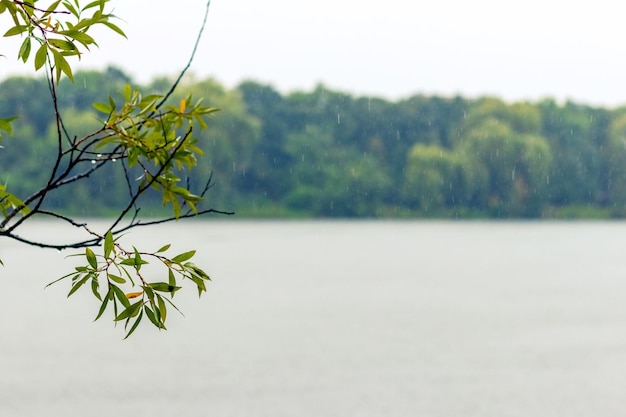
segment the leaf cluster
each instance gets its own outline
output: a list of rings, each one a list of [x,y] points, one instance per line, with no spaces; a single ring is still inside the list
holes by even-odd
[[[71,279],[71,288],[67,296],[71,296],[88,283],[94,297],[100,301],[100,308],[94,320],[98,320],[112,306],[114,322],[124,322],[127,338],[135,331],[145,315],[152,324],[159,329],[166,330],[166,320],[169,306],[180,312],[179,308],[172,301],[176,292],[182,289],[182,281],[189,280],[196,286],[199,296],[206,291],[206,282],[211,280],[209,275],[189,260],[197,253],[193,250],[170,257],[165,254],[171,248],[168,244],[153,252],[141,252],[134,247],[130,250],[123,248],[119,242],[119,236],[115,238],[110,230],[105,235],[101,253],[96,253],[91,247],[86,247],[84,254],[70,255],[83,257],[86,264],[75,267],[74,271],[54,281],[48,285],[67,279]],[[165,269],[166,278],[159,281],[150,280],[147,275],[153,275],[153,272],[146,274],[144,266],[155,262]]]
[[[164,105],[164,96],[153,94],[143,96],[139,90],[127,84],[124,90],[124,102],[120,107],[110,95],[107,102],[95,102],[93,108],[107,116],[102,122],[104,126],[93,148],[101,158],[108,156],[113,159],[126,158],[128,168],[139,166],[142,171],[138,188],[142,192],[150,187],[162,194],[163,206],[171,202],[176,219],[181,215],[181,206],[186,205],[197,214],[196,204],[201,201],[202,197],[191,193],[188,188],[179,186],[181,179],[175,172],[179,170],[192,169],[197,163],[197,156],[203,155],[203,150],[197,146],[198,139],[192,136],[194,124],[202,129],[207,127],[204,118],[218,109],[202,105],[202,99],[194,101],[191,95],[181,99],[179,106]]]
[[[3,37],[20,36],[24,38],[19,49],[18,58],[25,63],[31,58],[31,52],[35,50],[33,62],[36,71],[40,69],[47,63],[54,69],[56,81],[60,81],[62,73],[73,81],[72,67],[66,58],[71,57],[79,57],[93,45],[97,46],[95,39],[87,32],[96,25],[103,25],[124,37],[126,36],[122,29],[112,22],[114,14],[104,12],[108,0],[99,0],[93,1],[81,7],[79,0],[57,0],[43,8],[38,6],[41,2],[34,0],[17,1],[13,0],[0,0],[0,14],[9,13],[14,24],[4,33]]]

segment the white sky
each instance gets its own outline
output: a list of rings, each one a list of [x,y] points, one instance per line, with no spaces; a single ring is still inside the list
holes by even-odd
[[[308,89],[320,81],[334,89],[393,98],[404,97],[415,93],[475,96],[487,94],[499,96],[509,100],[538,99],[546,96],[608,106],[626,103],[626,25],[623,20],[626,4],[613,0],[580,1],[576,0],[526,0],[522,2],[487,0],[436,0],[426,1],[390,0],[327,0],[305,1],[283,0],[213,0],[205,33],[192,69],[199,77],[212,76],[230,86],[249,78],[272,84],[281,90]],[[173,75],[185,65],[201,23],[205,0],[112,0],[116,14],[124,19],[118,23],[129,34],[129,41],[104,33],[99,37],[100,49],[83,59],[83,66],[100,68],[114,63],[142,82],[160,74]],[[16,46],[0,37],[0,52],[8,56],[0,61],[0,78],[19,69],[15,62]]]

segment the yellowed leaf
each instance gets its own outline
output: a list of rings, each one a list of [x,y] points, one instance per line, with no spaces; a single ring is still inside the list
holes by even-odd
[[[127,299],[132,299],[140,296],[144,293],[141,291],[139,292],[135,292],[127,293],[126,296]]]

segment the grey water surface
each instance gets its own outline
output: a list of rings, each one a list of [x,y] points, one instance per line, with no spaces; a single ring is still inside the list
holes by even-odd
[[[121,242],[156,251],[163,243],[172,243],[174,253],[198,248],[197,263],[213,277],[206,295],[199,299],[192,288],[176,297],[186,317],[170,312],[166,333],[144,325],[128,340],[122,342],[123,330],[108,318],[92,323],[99,306],[88,288],[67,300],[68,282],[43,289],[46,283],[70,270],[75,259],[1,239],[0,298],[0,415],[25,417],[108,416],[150,415],[154,416],[331,417],[390,417],[621,416],[626,408],[626,222],[421,222],[399,221],[203,221],[160,226],[130,233]],[[67,233],[65,228],[53,223],[35,223],[25,232],[58,240]]]

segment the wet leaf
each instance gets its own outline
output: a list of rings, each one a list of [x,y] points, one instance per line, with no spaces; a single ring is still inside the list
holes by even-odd
[[[114,247],[114,243],[112,233],[110,230],[106,233],[104,243],[104,255],[106,259],[109,259]]]
[[[112,292],[110,288],[107,294],[101,304],[101,306],[96,317],[95,317],[94,321],[98,320],[102,315],[106,309],[107,306],[109,301],[112,297]]]
[[[185,252],[178,255],[171,259],[173,262],[180,263],[190,259],[194,256],[196,252],[195,250],[190,250],[192,251]]]
[[[102,301],[102,298],[98,291],[99,289],[99,282],[96,276],[94,274],[92,277],[91,284],[92,292],[96,298]]]
[[[4,33],[3,37],[8,37],[18,35],[28,30],[28,26],[24,25],[16,25],[11,28]]]
[[[19,51],[18,56],[21,57],[23,62],[27,62],[29,55],[30,57],[31,45],[31,39],[32,38],[29,37],[25,38],[21,46]]]
[[[161,320],[164,324],[165,323],[167,315],[167,310],[166,305],[162,297],[158,294],[156,294],[157,301],[159,309],[161,316]]]
[[[120,321],[131,317],[135,315],[139,309],[140,309],[143,302],[139,301],[135,303],[130,305],[123,310],[114,320],[116,321]]]
[[[167,244],[165,245],[158,250],[157,253],[161,253],[167,251],[170,247],[171,245],[169,244]]]
[[[125,38],[127,38],[126,34],[117,26],[110,22],[106,21],[102,23],[107,26],[114,31]]]
[[[67,295],[67,297],[69,297],[73,294],[83,285],[84,285],[91,276],[90,274],[87,275],[77,281],[72,287],[70,291]]]
[[[91,105],[96,109],[96,110],[102,113],[107,114],[111,113],[112,110],[110,106],[104,103],[100,102],[96,102]]]
[[[97,269],[97,260],[95,254],[92,249],[88,248],[85,248],[85,255],[87,260],[89,264],[93,269]]]
[[[130,305],[130,303],[123,291],[118,287],[114,285],[111,285],[111,289],[112,289],[116,299],[120,301],[125,308],[128,308]]]
[[[126,283],[126,279],[122,277],[112,274],[109,273],[107,276],[109,279],[119,284],[123,284]]]
[[[138,316],[134,323],[131,327],[124,339],[125,340],[126,339],[135,331],[139,324],[141,320],[143,315],[143,311],[140,311]]]
[[[156,291],[165,292],[173,292],[178,291],[181,287],[174,286],[168,283],[161,282],[157,282],[155,283],[151,283],[148,285]]]
[[[46,62],[47,56],[47,44],[43,43],[38,49],[36,53],[34,62],[35,68],[35,70],[39,70]]]

